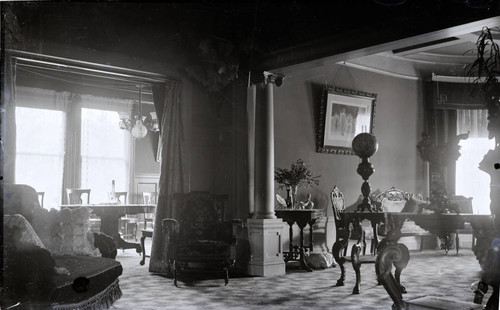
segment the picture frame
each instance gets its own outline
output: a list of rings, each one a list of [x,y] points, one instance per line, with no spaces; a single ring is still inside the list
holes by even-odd
[[[324,153],[350,155],[354,155],[352,148],[352,141],[355,136],[363,132],[367,132],[373,134],[375,109],[377,94],[333,86],[324,86],[319,113],[319,119],[317,137],[317,152]]]

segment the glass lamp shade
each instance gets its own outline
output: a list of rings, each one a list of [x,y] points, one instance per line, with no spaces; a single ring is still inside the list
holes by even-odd
[[[374,135],[367,133],[360,133],[354,138],[352,142],[352,146],[354,153],[358,156],[362,158],[368,158],[375,154],[378,149],[378,143],[376,138]]]
[[[145,116],[142,116],[138,118],[137,119],[135,123],[135,124],[131,130],[132,136],[135,138],[139,139],[143,138],[147,135],[148,129],[144,126],[143,122],[145,118]]]

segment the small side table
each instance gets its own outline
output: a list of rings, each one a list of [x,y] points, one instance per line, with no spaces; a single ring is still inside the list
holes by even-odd
[[[308,209],[298,210],[294,209],[290,210],[275,210],[276,216],[289,224],[289,232],[290,238],[289,247],[289,251],[284,253],[284,257],[285,263],[291,260],[299,260],[301,268],[312,273],[312,268],[308,266],[305,260],[305,250],[309,250],[312,251],[313,247],[312,233],[310,233],[309,246],[304,246],[304,233],[303,231],[306,225],[310,225],[310,232],[312,232],[312,225],[324,215],[324,210],[318,209]],[[296,222],[300,230],[300,238],[299,240],[298,251],[294,249],[293,238],[293,224]]]
[[[148,237],[152,238],[153,234],[153,230],[143,229],[145,230],[141,230],[142,235],[140,239],[140,243],[142,248],[142,260],[140,261],[140,265],[144,265],[146,257],[150,257],[150,255],[146,255],[145,244],[145,238]]]

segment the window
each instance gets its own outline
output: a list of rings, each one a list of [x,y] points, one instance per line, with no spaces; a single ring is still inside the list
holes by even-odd
[[[15,182],[29,185],[39,192],[45,192],[44,201],[44,208],[58,208],[64,201],[65,187],[91,188],[90,203],[108,202],[108,193],[111,188],[111,180],[116,180],[116,191],[129,191],[129,185],[131,154],[131,134],[119,128],[119,112],[130,111],[132,100],[126,100],[91,96],[85,95],[74,97],[70,93],[23,87],[17,87],[16,92],[16,153]],[[71,166],[69,170],[64,168],[65,163]]]
[[[487,124],[487,110],[458,110],[457,117],[457,128],[458,134],[469,132],[469,138],[465,140],[460,141],[461,150],[460,151],[461,155],[457,161],[456,166],[456,194],[468,197],[472,197],[473,213],[480,214],[490,214],[490,176],[485,172],[478,168],[484,156],[490,149],[494,149],[495,143],[494,139],[488,139]]]
[[[91,203],[108,202],[108,194],[111,190],[112,179],[116,181],[116,191],[128,191],[129,187],[129,180],[130,158],[129,154],[130,144],[130,134],[126,131],[120,129],[118,125],[119,119],[117,112],[96,109],[82,108],[81,161],[82,159],[81,182],[82,188],[91,188]]]
[[[39,192],[45,192],[44,201],[44,207],[48,209],[61,205],[64,156],[64,141],[65,115],[63,111],[44,109],[25,107],[16,107],[16,152],[15,182],[32,186]]]

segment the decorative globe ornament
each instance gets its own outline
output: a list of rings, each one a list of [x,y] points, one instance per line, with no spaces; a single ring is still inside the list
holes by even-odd
[[[147,135],[148,129],[144,126],[143,121],[145,118],[145,116],[140,116],[142,117],[137,117],[135,124],[132,128],[131,131],[132,135],[136,138],[141,139],[145,137]]]
[[[352,144],[353,152],[363,160],[358,166],[357,173],[362,177],[364,181],[361,187],[361,191],[363,196],[363,200],[359,206],[357,211],[382,212],[376,206],[371,204],[370,198],[369,198],[371,189],[368,180],[370,176],[374,173],[374,169],[372,164],[368,161],[369,157],[373,156],[378,149],[378,144],[375,136],[371,134],[367,133],[358,134],[353,140]]]
[[[374,155],[378,149],[378,143],[376,138],[374,135],[367,133],[361,133],[354,138],[352,142],[352,146],[354,153],[358,156],[362,158],[368,158]]]

